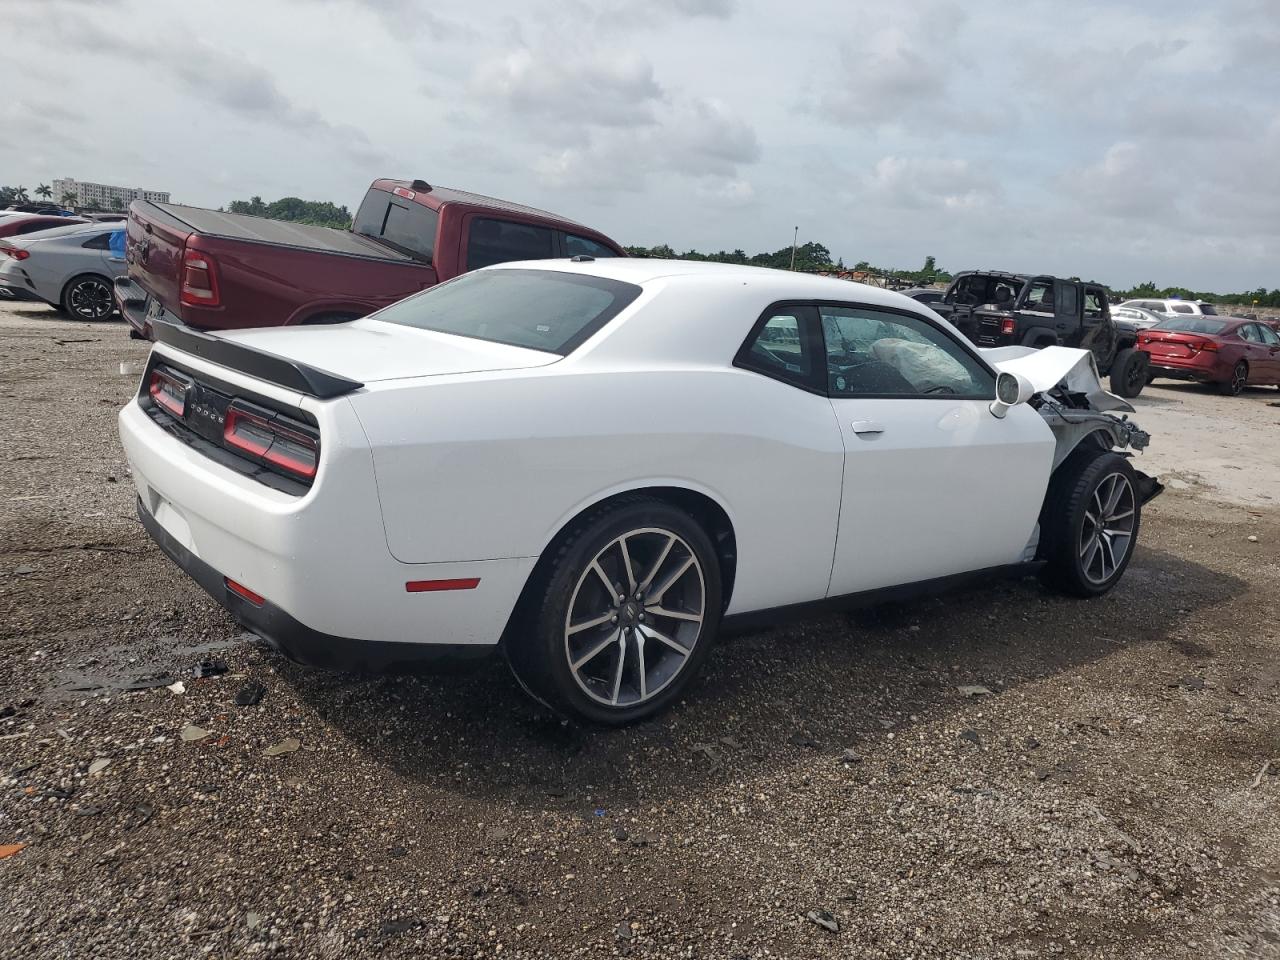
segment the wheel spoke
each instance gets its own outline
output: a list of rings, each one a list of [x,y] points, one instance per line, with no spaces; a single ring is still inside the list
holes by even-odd
[[[691,555],[684,560],[671,575],[667,577],[659,588],[652,590],[649,596],[660,602],[664,597],[666,592],[693,566],[694,559]]]
[[[637,629],[645,633],[648,638],[662,643],[681,654],[687,656],[690,650],[680,644],[674,639],[647,625],[641,625]]]
[[[1107,522],[1111,522],[1128,518],[1133,516],[1134,512],[1133,508],[1123,512],[1112,514],[1106,518]]]
[[[571,664],[572,669],[576,672],[596,657],[611,645],[617,642],[620,631],[612,633],[592,647],[584,654]]]
[[[606,588],[611,602],[616,599],[617,593],[617,588],[605,573],[599,564],[598,559],[592,561],[591,569],[597,574],[599,578]]]
[[[634,630],[633,634],[638,678],[640,700],[646,699],[648,695],[647,686],[647,678],[645,666],[645,655],[644,644],[646,637],[640,630]]]
[[[624,569],[628,584],[628,594],[634,594],[637,586],[633,565],[627,544],[627,537],[623,536],[619,541],[620,549],[622,557]]]
[[[612,688],[611,701],[613,705],[617,705],[626,662],[626,642],[625,631],[620,630],[618,635],[619,645],[616,670]]]
[[[616,615],[609,611],[599,616],[576,624],[570,625],[567,631],[568,635],[573,635],[609,622]]]
[[[647,614],[674,619],[700,623],[703,620],[701,614],[698,614],[666,608],[657,604],[645,607]]]
[[[1104,518],[1109,518],[1116,509],[1127,487],[1127,485],[1119,474],[1115,474],[1112,478],[1111,490],[1107,502],[1107,507],[1103,514]]]
[[[641,591],[647,591],[663,565],[676,541],[675,536],[668,536],[668,539],[656,561],[640,586]]]
[[[1086,546],[1082,552],[1082,565],[1086,572],[1092,568],[1094,560],[1100,547],[1100,537],[1095,536]]]

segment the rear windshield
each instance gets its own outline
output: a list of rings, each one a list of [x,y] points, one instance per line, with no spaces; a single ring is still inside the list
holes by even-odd
[[[468,273],[377,312],[373,316],[376,320],[564,355],[568,354],[639,296],[641,287],[611,279],[546,270],[496,269]]]
[[[1152,327],[1153,330],[1164,330],[1175,332],[1216,335],[1222,332],[1227,326],[1226,322],[1205,317],[1193,316],[1177,316],[1163,320]]]
[[[370,189],[356,214],[352,228],[353,232],[370,238],[416,258],[432,262],[439,213],[416,202],[401,198],[382,190]]]

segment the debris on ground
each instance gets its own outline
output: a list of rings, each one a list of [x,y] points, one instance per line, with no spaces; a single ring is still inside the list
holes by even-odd
[[[1280,771],[1280,759],[1272,759],[1265,762],[1254,778],[1250,788],[1256,789],[1261,783],[1264,777],[1271,773],[1274,766],[1279,773]]]
[[[228,672],[228,667],[225,663],[218,661],[200,661],[193,668],[193,676],[197,679],[209,678],[222,675]]]
[[[172,684],[168,685],[167,688],[170,692],[176,695],[181,695],[185,694],[186,690],[185,684],[181,681],[177,681]]]
[[[272,757],[297,751],[301,746],[300,741],[295,738],[288,738],[269,747],[264,751],[264,755]]]
[[[982,696],[992,695],[992,690],[985,686],[979,685],[958,685],[957,690],[963,696],[971,698]]]
[[[205,729],[195,725],[187,725],[181,730],[180,737],[184,742],[191,742],[203,739],[209,736],[211,732]]]
[[[14,844],[0,844],[0,859],[5,859],[15,855],[25,848],[26,844],[20,843]]]
[[[110,766],[111,760],[107,758],[95,759],[88,767],[88,775],[95,775],[104,771]]]
[[[262,683],[251,682],[238,691],[235,696],[234,701],[237,706],[244,707],[254,706],[259,704],[266,691],[266,687]]]
[[[840,928],[839,923],[835,916],[829,911],[825,909],[810,910],[805,916],[813,923],[833,933],[838,932]]]

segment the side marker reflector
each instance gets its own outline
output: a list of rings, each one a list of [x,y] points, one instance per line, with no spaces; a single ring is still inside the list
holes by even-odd
[[[243,585],[229,578],[224,578],[225,585],[232,592],[247,601],[256,606],[262,606],[265,602],[265,598],[250,590]]]
[[[412,581],[406,582],[405,587],[406,591],[412,593],[445,591],[468,590],[475,589],[480,582],[480,578],[463,578],[459,579],[447,579]]]

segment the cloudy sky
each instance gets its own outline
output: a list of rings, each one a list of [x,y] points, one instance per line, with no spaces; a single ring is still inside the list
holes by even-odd
[[[1280,286],[1280,0],[1115,0],[1093,3],[916,0],[777,3],[766,0],[477,0],[469,4],[406,0],[0,0],[4,83],[0,87],[0,183],[34,185],[61,176],[169,190],[177,201],[214,207],[238,198],[294,195],[355,205],[375,176],[415,177],[545,207],[592,225],[623,243],[756,251],[789,245],[793,226],[846,260],[915,268],[931,253],[947,268],[985,267],[1076,274],[1123,288],[1144,280],[1224,291]]]

